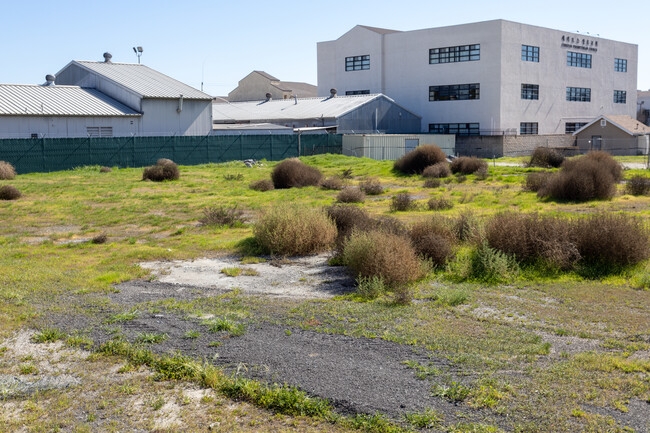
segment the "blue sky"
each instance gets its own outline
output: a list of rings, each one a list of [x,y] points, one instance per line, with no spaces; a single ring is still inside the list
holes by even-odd
[[[0,83],[42,83],[47,73],[55,73],[71,60],[102,60],[102,52],[110,51],[115,62],[137,62],[132,46],[143,46],[142,63],[200,89],[202,79],[205,91],[213,95],[225,95],[237,85],[238,80],[254,70],[263,70],[285,81],[302,81],[317,84],[316,43],[337,38],[357,24],[401,30],[410,30],[481,21],[499,18],[572,32],[580,32],[639,45],[638,89],[650,90],[650,43],[647,36],[648,18],[639,2],[586,0],[509,1],[492,2],[468,0],[462,1],[365,0],[293,1],[206,1],[194,0],[174,1],[82,1],[60,0],[56,2],[7,0],[3,3],[0,30]]]

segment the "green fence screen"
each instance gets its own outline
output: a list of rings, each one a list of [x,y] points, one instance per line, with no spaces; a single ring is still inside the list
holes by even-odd
[[[158,158],[169,158],[181,165],[194,165],[212,162],[216,163],[236,160],[253,159],[280,160],[291,157],[328,153],[342,153],[342,135],[326,134],[292,135],[233,135],[211,136],[135,137],[91,138],[82,138],[0,139],[0,160],[10,162],[19,173],[59,171],[87,165],[95,165],[125,167],[140,167],[154,164]]]

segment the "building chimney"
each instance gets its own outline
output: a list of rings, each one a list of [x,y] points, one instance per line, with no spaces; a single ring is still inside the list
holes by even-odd
[[[103,55],[104,59],[104,63],[112,63],[111,58],[112,60],[112,56],[109,52],[105,52]]]
[[[272,99],[272,94],[270,93],[266,93],[266,101],[271,101]]]
[[[55,84],[55,79],[56,79],[55,75],[49,74],[45,76],[46,82],[45,86],[54,86]]]
[[[330,90],[330,97],[332,98],[336,97],[337,91],[337,89],[333,88],[331,89]]]

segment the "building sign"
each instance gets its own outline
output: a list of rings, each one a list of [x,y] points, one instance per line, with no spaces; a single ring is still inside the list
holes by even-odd
[[[562,36],[561,41],[562,39],[561,48],[569,48],[582,50],[586,51],[597,52],[598,48],[598,41],[591,40],[587,38],[583,38],[572,36]]]

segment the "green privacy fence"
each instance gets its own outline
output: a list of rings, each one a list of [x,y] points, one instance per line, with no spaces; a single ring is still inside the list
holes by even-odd
[[[280,160],[291,157],[327,153],[342,153],[342,135],[324,134],[309,134],[269,135],[260,135],[185,136],[153,137],[75,138],[0,139],[0,160],[9,162],[14,165],[18,173],[43,172],[63,170],[86,165],[94,165],[126,167],[139,167],[153,164],[158,158],[169,158],[181,165],[194,165],[212,162],[216,163],[235,160],[254,159]]]

